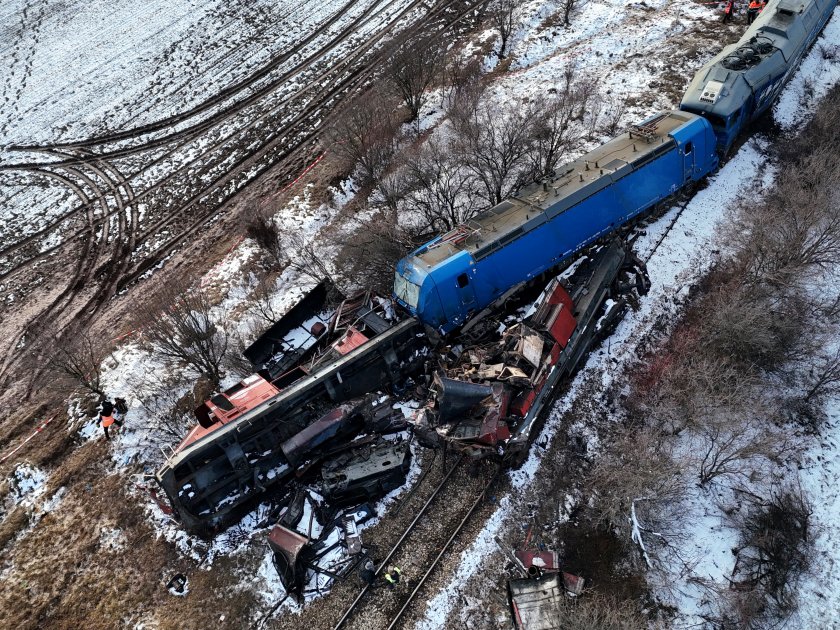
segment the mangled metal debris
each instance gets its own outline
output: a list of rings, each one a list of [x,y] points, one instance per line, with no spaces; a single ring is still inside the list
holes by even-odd
[[[539,425],[540,414],[560,380],[574,372],[582,357],[600,334],[608,329],[627,306],[626,293],[632,289],[646,291],[647,282],[643,266],[619,241],[615,241],[575,267],[573,274],[552,279],[520,320],[500,325],[500,331],[471,346],[453,348],[442,355],[441,371],[435,374],[432,389],[435,398],[412,420],[422,444],[432,446],[442,440],[473,457],[498,457],[512,465],[520,463],[527,453],[528,446]]]
[[[393,442],[383,440],[376,443],[367,445],[333,459],[322,467],[323,492],[335,505],[350,505],[380,497],[404,484],[409,467],[411,455],[407,441]]]

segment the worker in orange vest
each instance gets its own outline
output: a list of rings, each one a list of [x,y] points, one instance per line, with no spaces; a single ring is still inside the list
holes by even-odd
[[[762,11],[766,4],[766,1],[752,0],[749,5],[747,13],[747,18],[748,24],[752,24],[758,14]]]
[[[121,419],[116,418],[114,415],[114,404],[107,398],[103,398],[100,404],[100,421],[104,430],[106,439],[110,440],[109,427],[115,424],[119,427],[122,427],[123,423]]]

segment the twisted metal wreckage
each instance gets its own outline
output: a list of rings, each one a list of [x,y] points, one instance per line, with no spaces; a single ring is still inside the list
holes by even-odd
[[[299,596],[328,589],[331,581],[352,571],[364,556],[358,526],[374,514],[368,502],[404,484],[410,466],[410,439],[430,449],[446,446],[476,458],[494,458],[514,467],[522,463],[540,426],[540,418],[560,382],[573,372],[593,343],[617,322],[627,307],[650,286],[643,265],[623,242],[616,239],[581,258],[562,273],[515,295],[501,312],[473,323],[454,345],[427,333],[415,318],[399,319],[390,302],[367,291],[346,299],[328,282],[322,282],[244,352],[257,371],[236,385],[212,397],[195,409],[198,422],[155,475],[186,530],[206,534],[229,524],[269,495],[276,499],[275,526],[269,537],[277,568],[288,591]],[[417,398],[426,402],[407,419],[396,403]]]

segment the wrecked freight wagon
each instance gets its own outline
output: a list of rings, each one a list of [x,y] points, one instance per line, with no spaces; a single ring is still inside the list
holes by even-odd
[[[617,238],[583,258],[574,266],[549,282],[538,298],[519,319],[506,326],[503,322],[489,338],[466,348],[459,346],[451,349],[443,366],[444,373],[435,374],[433,389],[434,399],[415,419],[416,430],[426,445],[435,444],[433,433],[457,449],[475,458],[490,456],[502,458],[513,467],[524,461],[531,440],[539,429],[539,419],[559,382],[573,373],[592,344],[616,324],[632,300],[648,291],[649,283],[643,263]]]
[[[381,433],[391,430],[370,400],[339,408],[337,404],[386,387],[399,388],[422,367],[426,349],[421,325],[414,319],[395,321],[386,301],[365,292],[340,303],[316,341],[303,352],[303,360],[282,373],[260,366],[260,371],[202,404],[196,411],[198,422],[155,475],[185,528],[203,534],[232,521],[249,501],[270,487],[289,479],[301,465],[310,468],[311,462],[332,447],[345,445],[357,434],[379,428]],[[293,328],[306,320],[300,312],[294,314]],[[261,352],[261,364],[277,356]]]

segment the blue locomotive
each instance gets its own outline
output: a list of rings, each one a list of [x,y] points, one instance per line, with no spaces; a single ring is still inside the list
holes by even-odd
[[[689,112],[673,111],[656,115],[562,168],[556,178],[533,184],[466,223],[418,248],[397,264],[394,291],[397,301],[425,324],[444,335],[462,326],[475,314],[505,298],[533,278],[558,265],[594,241],[615,230],[679,189],[706,176],[717,167],[716,139],[710,122]]]
[[[680,109],[700,115],[710,121],[717,137],[718,149],[722,156],[728,152],[743,127],[768,109],[798,65],[803,55],[815,39],[829,18],[838,0],[771,0],[738,42],[725,48],[695,75],[682,100]]]

